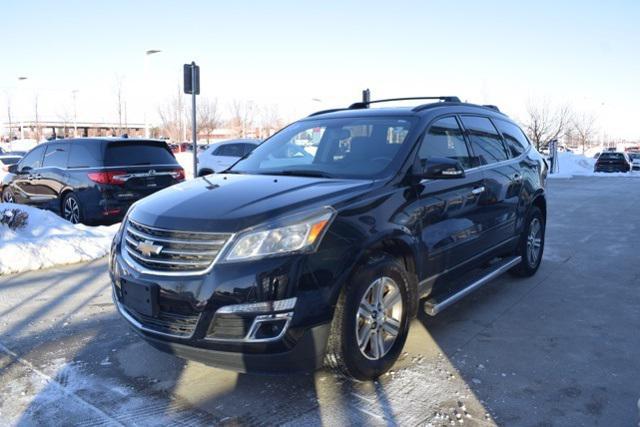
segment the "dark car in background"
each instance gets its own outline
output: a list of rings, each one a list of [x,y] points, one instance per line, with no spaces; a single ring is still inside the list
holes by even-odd
[[[323,362],[357,379],[372,379],[389,370],[401,353],[410,325],[420,306],[432,316],[504,272],[526,277],[536,273],[542,259],[547,209],[545,195],[546,163],[517,125],[494,107],[467,104],[454,97],[435,97],[441,101],[403,108],[368,108],[371,103],[356,103],[349,108],[320,112],[292,124],[272,136],[225,172],[195,179],[149,196],[131,208],[112,244],[109,267],[115,303],[121,315],[146,341],[172,354],[239,371],[293,371],[319,367]]]
[[[596,162],[594,168],[594,172],[628,172],[632,170],[632,162],[627,153],[610,151],[606,151],[601,153]]]
[[[184,170],[178,163],[164,141],[121,138],[80,138],[47,142],[37,146],[26,154],[19,162],[11,167],[9,176],[4,179],[2,190],[2,200],[6,202],[22,203],[54,211],[72,223],[110,223],[120,221],[131,204],[151,194],[184,180]]]

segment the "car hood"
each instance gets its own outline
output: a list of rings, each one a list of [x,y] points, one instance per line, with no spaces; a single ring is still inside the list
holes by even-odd
[[[177,230],[219,232],[235,232],[273,219],[279,216],[292,214],[300,211],[328,205],[334,206],[339,203],[366,192],[374,182],[370,180],[347,180],[304,177],[261,175],[216,174],[178,184],[158,192],[140,201],[131,209],[130,218],[143,224],[160,228]]]

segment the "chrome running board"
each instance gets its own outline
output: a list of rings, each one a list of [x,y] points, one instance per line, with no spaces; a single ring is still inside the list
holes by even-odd
[[[434,316],[469,294],[506,272],[517,265],[522,261],[522,258],[518,256],[503,260],[488,268],[483,276],[473,281],[462,289],[440,301],[434,298],[431,298],[425,301],[423,306],[425,313],[431,316]]]

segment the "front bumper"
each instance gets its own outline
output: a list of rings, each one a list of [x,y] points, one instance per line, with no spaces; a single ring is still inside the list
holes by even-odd
[[[255,314],[254,320],[245,326],[245,333],[231,338],[210,335],[216,322],[229,306],[255,301],[255,291],[263,296],[257,300],[265,299],[263,293],[248,285],[252,276],[255,282],[265,282],[256,278],[272,277],[271,271],[277,271],[279,276],[288,275],[295,278],[295,262],[287,267],[287,262],[273,260],[263,263],[233,267],[216,265],[209,273],[198,277],[177,277],[155,276],[139,272],[125,261],[119,251],[118,245],[114,245],[111,256],[110,270],[113,287],[113,300],[120,314],[137,333],[156,348],[183,358],[194,360],[214,366],[241,372],[263,372],[267,373],[305,371],[316,369],[322,365],[330,324],[331,310],[323,309],[324,317],[318,315],[321,299],[313,292],[298,292],[296,304],[292,311]],[[145,316],[124,305],[121,284],[127,280],[159,287],[162,298],[172,298],[183,307],[188,307],[193,313],[180,312],[178,327],[174,320],[162,318],[168,313],[160,313],[159,317]],[[286,323],[281,332],[268,339],[254,339],[249,331],[255,326],[255,318],[286,315]],[[225,333],[232,332],[238,323],[224,326]],[[228,322],[238,322],[232,318]]]

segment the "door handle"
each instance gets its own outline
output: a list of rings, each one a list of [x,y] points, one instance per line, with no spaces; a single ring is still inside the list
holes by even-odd
[[[483,186],[478,187],[474,188],[471,192],[473,195],[478,195],[484,192],[485,191],[485,187]]]

